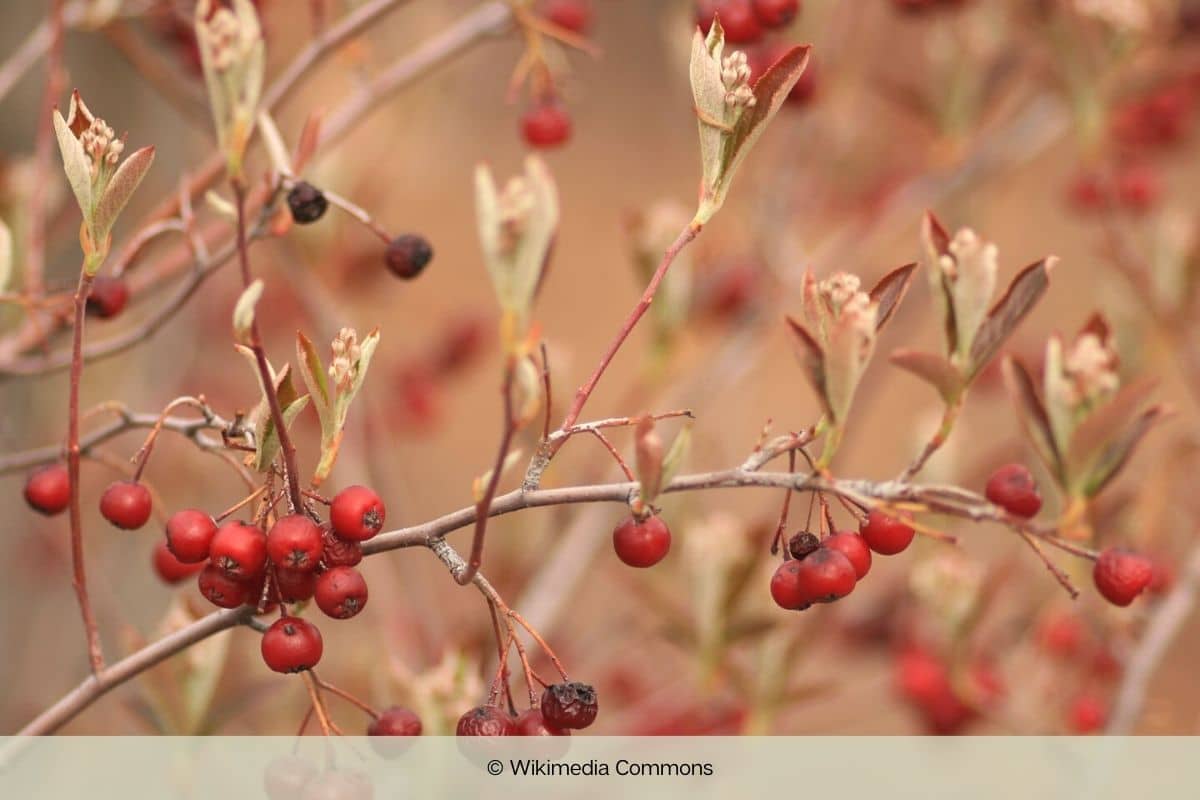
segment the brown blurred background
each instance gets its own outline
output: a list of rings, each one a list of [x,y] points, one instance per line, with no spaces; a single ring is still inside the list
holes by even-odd
[[[1073,332],[1097,308],[1109,314],[1128,341],[1124,369],[1156,374],[1178,413],[1111,490],[1116,538],[1151,539],[1175,561],[1190,549],[1196,509],[1143,497],[1150,487],[1169,498],[1183,487],[1155,470],[1194,446],[1197,416],[1158,337],[1102,254],[1100,229],[1064,199],[1085,157],[1035,4],[981,1],[947,17],[904,16],[883,1],[809,0],[797,24],[775,39],[811,42],[818,84],[812,103],[782,111],[737,178],[730,201],[693,247],[697,305],[665,364],[653,360],[649,323],[629,340],[588,407],[586,418],[688,406],[698,415],[687,471],[740,464],[770,418],[776,433],[808,426],[820,412],[790,350],[780,314],[796,310],[800,271],[855,271],[868,282],[918,256],[920,215],[930,207],[950,226],[968,225],[999,246],[1003,280],[1046,253],[1062,257],[1050,292],[1009,345],[1034,361],[1051,331]],[[260,312],[273,362],[289,359],[296,328],[325,348],[340,326],[382,329],[382,342],[330,487],[368,481],[387,499],[389,528],[417,523],[471,503],[471,480],[490,466],[500,422],[494,299],[479,256],[473,216],[472,170],[486,160],[501,178],[518,171],[525,149],[516,125],[525,101],[506,102],[507,81],[521,47],[510,33],[481,44],[382,103],[304,176],[368,209],[390,232],[421,232],[434,244],[435,261],[415,283],[397,283],[382,267],[379,242],[349,217],[332,210],[321,223],[252,247],[253,269],[268,282]],[[738,607],[736,635],[713,620],[714,571],[763,549],[781,498],[774,492],[739,489],[665,498],[676,545],[666,563],[644,572],[623,568],[607,543],[621,507],[539,509],[499,518],[491,526],[484,568],[510,603],[541,628],[577,677],[597,684],[603,708],[597,732],[908,733],[921,726],[892,690],[891,609],[910,621],[928,614],[906,594],[911,573],[947,546],[927,541],[902,556],[877,558],[870,577],[847,600],[797,616],[776,610],[767,593],[768,561],[759,562]],[[549,349],[558,415],[642,289],[630,257],[627,220],[662,199],[691,203],[700,170],[686,69],[691,3],[597,0],[592,38],[604,51],[597,59],[573,51],[554,61],[575,129],[569,145],[546,156],[560,188],[563,223],[537,314]],[[460,710],[478,701],[492,647],[486,606],[474,591],[457,587],[429,552],[414,549],[368,559],[371,605],[354,621],[322,623],[327,647],[321,675],[372,700]],[[16,729],[86,674],[86,658],[69,576],[66,519],[37,517],[20,502],[21,473],[1,478],[0,559],[0,732]],[[111,31],[69,31],[65,44],[70,81],[132,146],[157,145],[156,165],[116,232],[117,241],[214,146],[200,86],[153,25],[134,19],[122,31],[162,58],[182,88],[169,103],[120,50]],[[1070,605],[1060,589],[1010,531],[955,523],[969,569],[1006,571],[973,644],[993,657],[1009,688],[1006,709],[971,730],[995,733],[1060,732],[1064,725],[1055,705],[1082,680],[1073,668],[1039,656],[1031,629],[1041,613]],[[255,379],[230,347],[229,316],[240,282],[231,266],[219,272],[168,326],[138,347],[86,369],[83,406],[113,400],[153,412],[181,394],[202,394],[226,417],[254,405]],[[835,469],[838,475],[884,480],[898,472],[937,424],[936,395],[885,362],[892,347],[937,347],[937,327],[923,275],[880,342]],[[166,614],[204,612],[193,586],[168,590],[147,567],[161,521],[134,533],[115,530],[95,512],[97,496],[119,473],[90,459],[84,466],[85,538],[93,593],[109,658],[156,633]],[[335,107],[358,82],[472,9],[470,1],[412,0],[320,68],[276,117],[290,142],[312,110]],[[208,668],[220,681],[201,730],[228,733],[290,733],[308,706],[300,682],[270,674],[260,662],[255,633],[235,630]],[[976,389],[951,443],[922,476],[977,488],[1000,460],[1031,459],[998,379]],[[165,508],[224,508],[241,497],[241,483],[218,460],[164,436],[146,475]],[[55,442],[64,434],[66,381],[58,375],[0,382],[0,450],[7,453]],[[1200,697],[1193,684],[1197,623],[1194,614],[1156,672],[1139,731],[1194,734],[1200,724]],[[36,68],[3,100],[4,215],[19,215],[43,77]],[[1153,161],[1165,190],[1154,210],[1126,221],[1149,251],[1166,219],[1195,218],[1195,139]],[[168,731],[151,681],[140,680],[102,700],[67,729],[75,734]],[[74,208],[56,171],[47,282],[69,290],[77,267]],[[307,2],[265,2],[270,77],[312,34]],[[1155,601],[1141,601],[1114,622],[1094,597],[1086,565],[1073,565],[1086,617],[1127,651]],[[571,442],[546,478],[551,486],[619,478],[597,442]],[[479,353],[452,376],[430,379],[418,367],[461,327],[482,333]],[[1135,91],[1150,75],[1193,56],[1194,46],[1153,40],[1112,92]],[[10,53],[41,18],[41,4],[6,4],[0,19],[0,53]],[[89,322],[88,340],[100,340],[136,325],[165,295],[139,292],[121,319]],[[922,109],[945,98],[947,76],[961,76],[964,109],[940,116]],[[303,465],[315,460],[316,425],[307,415],[296,427]],[[133,455],[143,434],[132,432],[103,449],[114,463]],[[749,274],[748,300],[723,306],[712,297]],[[157,244],[132,269],[142,271],[179,245]],[[779,678],[787,688],[762,708],[763,683]],[[358,725],[353,708],[334,707],[351,731]],[[808,498],[796,497],[792,527],[803,517]],[[354,4],[326,2],[331,19]],[[629,434],[615,433],[616,445],[631,453]]]

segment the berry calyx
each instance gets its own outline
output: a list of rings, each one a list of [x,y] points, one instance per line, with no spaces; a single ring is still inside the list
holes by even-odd
[[[86,305],[86,311],[91,315],[101,319],[110,319],[121,313],[127,304],[129,297],[128,285],[122,277],[96,276],[93,281]]]
[[[290,514],[277,520],[267,534],[267,552],[270,559],[276,566],[282,569],[300,572],[315,570],[320,562],[323,550],[323,540],[321,528],[308,517],[301,514]]]
[[[781,563],[773,575],[770,584],[770,590],[773,600],[782,608],[789,610],[804,610],[811,604],[812,600],[799,576],[800,560],[793,559]]]
[[[175,512],[168,520],[166,527],[166,545],[178,560],[188,564],[204,562],[209,558],[211,542],[217,531],[217,526],[211,516],[201,510],[193,509],[186,509]]]
[[[317,584],[317,575],[311,571],[296,571],[284,569],[277,569],[274,573],[274,583],[275,593],[279,601],[287,603],[307,601],[314,596]]]
[[[911,543],[915,535],[915,530],[900,519],[885,514],[878,510],[872,510],[865,521],[860,527],[860,534],[872,551],[884,555],[893,555],[904,551]]]
[[[51,464],[36,470],[27,477],[23,492],[26,503],[34,510],[48,516],[57,514],[67,509],[70,499],[70,484],[68,468],[61,464]]]
[[[816,551],[821,545],[821,541],[816,535],[809,532],[798,532],[789,539],[788,544],[788,552],[795,559],[802,559],[811,553]]]
[[[243,522],[233,521],[220,526],[210,543],[210,563],[232,579],[240,581],[251,581],[263,575],[267,560],[267,537],[258,527]]]
[[[988,500],[1004,509],[1009,513],[1022,518],[1030,518],[1036,515],[1041,508],[1042,502],[1035,479],[1027,467],[1021,464],[1008,464],[999,468],[989,477],[985,489],[985,494]]]
[[[546,19],[559,27],[578,34],[586,34],[592,23],[592,10],[590,0],[547,0],[542,9],[542,16]]]
[[[711,27],[714,16],[718,17],[725,34],[725,41],[729,44],[747,44],[760,40],[765,32],[749,0],[700,0],[696,5],[696,22],[706,36]]]
[[[853,531],[842,531],[830,535],[822,542],[822,546],[839,552],[849,560],[855,571],[856,579],[860,580],[868,573],[871,566],[871,551],[863,537]]]
[[[592,725],[598,713],[598,700],[596,690],[590,685],[578,682],[566,682],[547,686],[541,700],[541,712],[544,719],[551,726],[564,729],[582,729]]]
[[[152,501],[149,490],[139,482],[119,481],[110,485],[101,496],[100,510],[105,519],[117,527],[128,530],[138,529],[146,523],[151,515]]]
[[[386,516],[385,508],[382,501],[374,491],[364,486],[354,485],[344,489],[334,497],[330,510],[330,521],[334,532],[341,538],[358,542],[370,539],[382,529]]]
[[[310,184],[302,181],[294,185],[287,195],[287,203],[294,222],[298,224],[309,224],[317,221],[323,216],[328,207],[328,201],[321,190]]]
[[[413,711],[401,706],[391,706],[380,713],[368,726],[366,732],[368,736],[417,736],[421,735],[423,728],[420,718]]]
[[[1100,555],[1095,564],[1093,572],[1094,583],[1103,597],[1115,605],[1123,607],[1128,606],[1152,581],[1154,572],[1153,563],[1147,558],[1132,551],[1120,548],[1107,548]]]
[[[152,555],[152,565],[159,578],[165,583],[172,585],[180,583],[203,569],[203,564],[181,562],[169,549],[166,542],[161,539],[155,546]]]
[[[534,707],[528,709],[520,714],[515,720],[516,735],[523,736],[570,736],[570,731],[565,729],[556,727],[548,723],[545,719],[540,708]]]
[[[308,621],[298,617],[283,617],[271,625],[263,635],[261,643],[261,650],[264,661],[271,670],[282,673],[293,673],[313,668],[319,662],[323,652],[323,643],[321,635],[317,627]]]
[[[458,721],[456,728],[456,736],[487,737],[517,735],[515,722],[510,715],[496,706],[486,705],[476,707],[466,712]]]
[[[814,602],[825,603],[832,602],[851,593],[857,581],[855,567],[845,555],[837,550],[822,547],[798,562],[796,579],[801,590]]]
[[[340,566],[331,569],[321,574],[317,579],[314,597],[319,608],[327,615],[336,619],[347,619],[356,615],[365,607],[368,597],[368,590],[366,582],[362,575],[352,567]]]
[[[647,568],[658,563],[668,554],[671,543],[671,534],[666,524],[657,516],[651,516],[640,522],[632,516],[622,522],[614,529],[612,538],[615,552],[622,562],[632,567]]]
[[[404,280],[412,280],[421,274],[433,257],[433,250],[428,240],[418,234],[403,234],[393,239],[385,249],[385,264],[395,276]]]
[[[561,103],[555,100],[548,100],[536,104],[528,109],[521,118],[521,132],[528,146],[538,149],[548,149],[563,145],[570,137],[572,129],[571,118]]]
[[[752,0],[752,7],[755,15],[760,23],[767,28],[779,28],[790,24],[800,10],[800,0]]]
[[[362,561],[363,556],[361,544],[356,541],[351,541],[337,536],[329,526],[322,526],[323,547],[322,562],[326,567],[345,566],[355,566]]]
[[[257,600],[253,593],[254,587],[247,583],[235,580],[225,574],[217,567],[211,564],[206,564],[199,573],[197,583],[200,594],[211,603],[222,608],[235,608]]]

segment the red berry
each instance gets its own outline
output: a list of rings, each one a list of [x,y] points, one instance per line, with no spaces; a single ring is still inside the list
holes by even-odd
[[[366,582],[361,573],[351,567],[340,566],[332,568],[319,576],[316,583],[315,598],[318,607],[327,615],[336,619],[347,619],[356,615],[365,607],[368,597],[368,590]]]
[[[45,515],[55,515],[67,509],[70,499],[70,485],[68,469],[63,464],[52,464],[43,467],[29,474],[24,489],[24,499],[31,508]]]
[[[575,33],[585,34],[592,24],[592,9],[589,0],[547,0],[543,9],[543,17],[558,26]]]
[[[184,509],[171,515],[166,526],[166,544],[177,559],[184,563],[199,563],[208,559],[212,540],[217,530],[216,522],[207,513],[194,509]]]
[[[129,291],[126,282],[119,277],[98,276],[94,278],[91,290],[87,300],[86,309],[88,313],[102,319],[107,319],[117,316],[126,306],[129,296]]]
[[[235,608],[257,600],[254,594],[254,587],[248,583],[234,580],[226,575],[218,568],[211,564],[206,564],[200,572],[198,578],[198,587],[202,596],[215,605],[222,608]]]
[[[142,527],[148,520],[151,514],[152,502],[149,490],[139,482],[119,481],[110,485],[103,494],[100,501],[100,513],[112,524],[122,529],[133,530]]]
[[[305,601],[313,598],[317,585],[317,575],[311,571],[296,571],[285,569],[277,569],[274,573],[276,594],[279,601],[288,603]]]
[[[315,570],[320,563],[323,547],[321,528],[309,518],[301,514],[290,514],[277,520],[267,534],[267,553],[272,562],[279,568],[299,572]]]
[[[754,11],[749,0],[700,0],[696,5],[696,22],[707,36],[715,14],[718,18],[725,35],[725,41],[730,44],[746,44],[754,42],[762,38],[764,32],[759,20]]]
[[[773,575],[770,584],[770,590],[773,600],[782,608],[789,610],[803,610],[811,604],[812,600],[800,578],[800,567],[801,561],[793,558],[780,564]]]
[[[898,692],[916,707],[925,723],[932,732],[940,734],[956,734],[976,716],[974,710],[963,702],[954,691],[947,666],[938,656],[921,647],[910,647],[900,654],[895,663],[895,681]]]
[[[841,531],[831,535],[822,542],[822,546],[840,552],[849,560],[855,571],[856,579],[862,579],[868,573],[871,566],[871,552],[866,542],[861,535],[853,531]]]
[[[212,540],[210,547],[210,563],[220,569],[230,578],[241,581],[251,581],[263,575],[267,560],[267,537],[258,527],[243,522],[233,521],[220,526]]]
[[[569,139],[572,129],[571,119],[564,107],[556,101],[544,101],[529,108],[521,118],[522,135],[529,146],[539,149],[553,148],[562,145]]]
[[[999,468],[989,477],[985,489],[985,494],[988,500],[1004,509],[1009,513],[1022,518],[1031,518],[1037,514],[1041,507],[1042,501],[1033,476],[1027,467],[1021,464],[1008,464]]]
[[[878,510],[872,510],[865,521],[860,527],[860,534],[872,551],[884,555],[893,555],[904,551],[911,543],[915,535],[915,530],[900,519],[888,515]]]
[[[752,0],[752,8],[759,22],[766,28],[778,28],[786,26],[795,18],[800,8],[800,0]]]
[[[456,726],[456,735],[476,737],[513,736],[517,735],[515,722],[511,716],[499,708],[491,705],[486,705],[473,708],[465,713],[459,720]]]
[[[631,516],[619,524],[613,531],[613,545],[616,553],[622,562],[632,567],[645,568],[655,565],[663,559],[669,551],[671,542],[671,533],[659,516],[652,516],[640,522]]]
[[[814,602],[826,603],[834,601],[851,593],[856,583],[855,568],[849,559],[839,551],[822,547],[799,562],[797,577],[801,590]]]
[[[401,706],[391,706],[384,711],[368,725],[367,736],[419,736],[422,732],[422,724],[420,719],[413,711]]]
[[[1072,208],[1081,213],[1092,213],[1102,210],[1108,206],[1109,202],[1108,193],[1104,187],[1102,178],[1095,172],[1088,171],[1077,174],[1068,186],[1067,199]]]
[[[1116,195],[1121,204],[1135,213],[1143,213],[1155,206],[1161,193],[1161,185],[1157,174],[1150,166],[1135,164],[1123,168],[1116,177]]]
[[[386,516],[384,504],[374,491],[361,485],[354,485],[342,490],[333,499],[330,511],[330,521],[334,532],[341,538],[358,542],[370,539],[382,529]]]
[[[321,635],[316,626],[302,618],[294,617],[283,617],[272,624],[262,636],[261,647],[262,656],[268,667],[274,671],[284,673],[297,672],[313,668],[319,662],[323,652],[323,643]]]
[[[1108,706],[1101,698],[1089,693],[1084,693],[1074,697],[1067,710],[1067,726],[1074,734],[1087,734],[1099,731],[1106,725],[1108,716]]]
[[[322,528],[323,544],[322,562],[326,567],[345,566],[356,566],[363,558],[362,548],[360,542],[347,540],[336,535],[328,526]]]
[[[1037,639],[1042,648],[1051,655],[1063,658],[1070,658],[1077,654],[1084,643],[1085,630],[1078,617],[1070,613],[1058,612],[1045,617],[1040,624],[1037,635]]]
[[[591,685],[578,682],[566,682],[547,686],[541,700],[541,712],[545,721],[553,727],[565,729],[582,729],[592,725],[598,713],[598,700],[596,691]]]
[[[533,707],[526,710],[517,717],[515,723],[517,731],[516,735],[523,736],[569,736],[571,731],[555,727],[546,722],[540,708]]]
[[[155,546],[152,556],[152,564],[156,573],[162,581],[168,584],[177,584],[200,571],[204,566],[200,564],[182,562],[168,549],[167,544],[164,540],[160,540]]]
[[[1115,605],[1123,607],[1128,606],[1153,580],[1153,564],[1149,559],[1137,553],[1122,548],[1107,548],[1101,553],[1094,566],[1093,575],[1095,584],[1102,596]]]

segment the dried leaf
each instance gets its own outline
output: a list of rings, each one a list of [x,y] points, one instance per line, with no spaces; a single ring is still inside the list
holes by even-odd
[[[635,449],[636,471],[640,486],[640,499],[646,504],[652,503],[659,495],[662,485],[662,472],[664,456],[664,445],[655,428],[655,420],[648,414],[640,420],[635,429]]]
[[[947,405],[951,405],[961,393],[963,380],[956,367],[945,357],[935,354],[906,349],[897,349],[890,354],[889,361],[893,364],[912,373],[933,386]]]
[[[1067,449],[1066,460],[1067,474],[1076,479],[1091,475],[1097,462],[1106,452],[1114,440],[1121,436],[1149,397],[1156,384],[1151,380],[1143,380],[1123,386],[1103,405],[1090,411],[1085,418],[1072,432]]]
[[[1031,310],[1047,289],[1049,284],[1049,274],[1058,260],[1052,256],[1026,267],[1012,281],[1003,297],[995,304],[981,324],[971,346],[968,374],[969,379],[978,374],[994,356],[1020,322]]]
[[[1066,485],[1065,468],[1046,409],[1038,395],[1034,381],[1022,363],[1010,355],[1005,360],[1003,367],[1005,384],[1016,408],[1017,414],[1027,438],[1050,472],[1062,487]]]
[[[106,238],[117,218],[145,176],[153,162],[155,154],[155,147],[151,146],[139,149],[123,161],[107,183],[91,217],[91,223],[94,237],[101,241]]]
[[[1096,463],[1083,485],[1084,496],[1092,497],[1099,493],[1111,480],[1117,476],[1131,457],[1138,444],[1157,422],[1169,415],[1170,411],[1167,407],[1159,405],[1146,410],[1135,421],[1120,438],[1111,443]]]
[[[786,320],[793,334],[797,345],[795,349],[804,371],[816,393],[825,413],[833,416],[826,396],[825,381],[825,357],[822,349],[818,341],[804,325],[789,316]]]
[[[879,280],[870,292],[870,298],[877,306],[877,313],[876,330],[880,330],[889,320],[904,298],[911,284],[916,266],[915,262],[903,266],[892,271]]]

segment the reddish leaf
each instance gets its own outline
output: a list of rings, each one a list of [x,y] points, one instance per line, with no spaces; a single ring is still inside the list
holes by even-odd
[[[926,211],[925,220],[925,225],[930,241],[934,244],[935,248],[939,255],[949,255],[950,236],[932,211]]]
[[[1017,410],[1023,430],[1041,459],[1061,486],[1065,486],[1065,474],[1062,457],[1057,447],[1048,415],[1029,372],[1019,360],[1010,356],[1004,361],[1004,377],[1006,386]]]
[[[962,388],[962,377],[952,363],[940,355],[907,349],[897,349],[890,354],[889,361],[893,364],[912,373],[933,386],[947,404],[953,403]]]
[[[1099,493],[1111,480],[1117,476],[1127,463],[1139,443],[1156,423],[1172,413],[1167,407],[1160,405],[1148,409],[1140,415],[1123,435],[1109,446],[1097,462],[1084,485],[1085,496],[1092,497]]]
[[[892,271],[879,280],[870,292],[870,299],[878,305],[876,330],[880,330],[890,319],[909,289],[917,266],[915,262],[903,266]]]
[[[1067,449],[1067,474],[1080,477],[1091,471],[1098,458],[1106,451],[1112,441],[1124,431],[1154,389],[1155,382],[1147,379],[1124,386],[1105,404],[1091,411],[1086,418],[1072,433]]]
[[[1003,297],[995,304],[982,324],[972,344],[970,355],[969,377],[974,377],[994,356],[1023,318],[1029,313],[1048,287],[1049,273],[1058,260],[1053,257],[1048,257],[1025,268],[1012,281]]]
[[[804,325],[789,316],[786,320],[795,338],[797,344],[796,351],[807,376],[817,395],[825,412],[832,417],[832,410],[829,405],[825,389],[825,374],[824,353],[816,338],[812,335]]]

